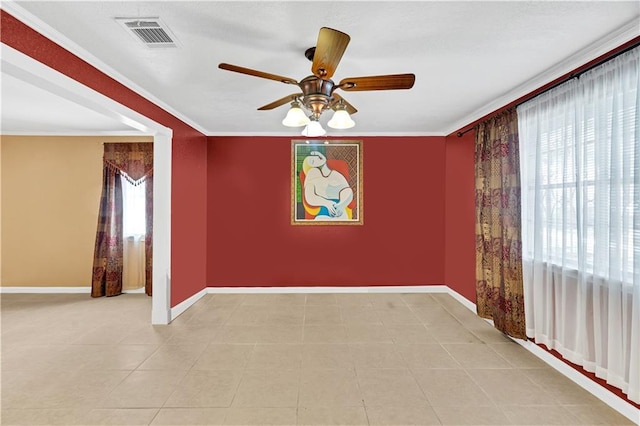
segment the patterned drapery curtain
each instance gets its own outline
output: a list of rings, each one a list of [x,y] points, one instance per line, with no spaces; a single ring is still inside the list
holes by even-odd
[[[145,293],[150,296],[152,295],[152,259],[153,237],[153,175],[151,172],[146,175],[146,202],[145,206],[146,212],[146,224],[145,247]],[[151,160],[153,157],[153,146],[151,143]]]
[[[103,185],[95,244],[92,280],[91,297],[114,296],[121,294],[122,290],[123,256],[123,205],[121,179],[124,178],[135,186],[146,180],[146,232],[145,243],[146,257],[145,274],[146,278],[145,290],[148,295],[152,295],[152,261],[153,187],[153,143],[105,143],[103,161]]]
[[[121,175],[105,165],[103,169],[103,186],[99,214],[94,255],[91,296],[94,297],[119,295],[122,290],[122,269],[123,252],[122,231],[123,227]]]
[[[492,319],[496,328],[513,337],[526,339],[522,270],[519,157],[517,113],[515,109],[510,109],[478,125],[475,143],[475,170],[476,234],[476,286],[478,315],[484,318]]]

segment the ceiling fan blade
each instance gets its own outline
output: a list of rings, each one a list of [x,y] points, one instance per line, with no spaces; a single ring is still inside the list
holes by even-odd
[[[258,110],[270,110],[291,102],[297,98],[303,96],[303,94],[301,93],[296,93],[289,95],[282,98],[271,103],[258,108]]]
[[[328,79],[332,77],[350,40],[350,36],[339,31],[326,27],[322,27],[319,33],[313,58],[312,69],[313,74],[322,79]]]
[[[298,83],[296,80],[291,78],[268,73],[255,70],[238,66],[225,63],[220,63],[218,67],[221,69],[249,75],[263,78],[283,82],[281,83],[293,84],[297,85]]]
[[[359,111],[354,107],[342,97],[336,93],[331,94],[333,95],[334,101],[331,105],[332,110],[336,104],[337,105],[341,100],[346,107],[347,112],[351,115]]]
[[[360,77],[346,78],[340,81],[339,87],[346,91],[362,91],[385,90],[409,89],[414,86],[415,78],[415,74],[397,74],[395,75],[387,75]]]

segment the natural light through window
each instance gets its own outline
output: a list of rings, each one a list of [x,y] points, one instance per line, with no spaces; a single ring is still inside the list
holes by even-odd
[[[575,100],[585,96],[574,81],[556,99],[544,99],[533,106],[519,109],[524,204],[523,213],[523,255],[530,260],[534,258],[556,265],[630,284],[633,280],[635,257],[640,249],[640,225],[633,217],[638,214],[636,197],[640,190],[637,186],[634,136],[636,132],[637,106],[632,102],[621,102],[606,109],[611,100],[605,97],[600,108],[583,106]],[[582,108],[584,115],[579,117],[571,113],[571,108]],[[626,96],[635,99],[634,93]]]
[[[565,358],[625,393],[631,401],[640,404],[640,249],[640,49],[636,47],[518,106],[519,147],[520,151],[523,279],[527,336],[550,349],[556,350]]]
[[[146,184],[144,181],[135,186],[126,179],[122,179],[123,201],[123,234],[125,238],[130,237],[143,238],[146,233],[146,207],[145,203],[146,195]]]

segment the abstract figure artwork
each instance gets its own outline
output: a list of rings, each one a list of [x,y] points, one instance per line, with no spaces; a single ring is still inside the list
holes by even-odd
[[[293,140],[292,145],[292,224],[336,225],[355,224],[363,224],[362,213],[362,148],[361,141],[321,141]]]

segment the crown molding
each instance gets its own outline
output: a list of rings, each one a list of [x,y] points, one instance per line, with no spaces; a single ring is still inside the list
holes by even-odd
[[[206,130],[201,126],[130,80],[67,37],[43,21],[20,6],[13,0],[2,0],[0,7],[23,23],[84,61],[131,90],[158,106],[201,133],[206,134]]]
[[[445,131],[429,132],[372,132],[362,133],[357,136],[445,136],[450,135],[489,114],[505,106],[585,64],[631,40],[639,35],[636,18],[597,42],[579,51],[542,73],[462,118],[455,121]],[[209,131],[142,88],[106,64],[89,52],[20,6],[13,0],[2,0],[0,7],[27,25],[104,73],[163,109],[190,126],[207,136],[268,136],[293,137],[298,135],[290,135],[277,132],[239,132],[225,133]],[[331,135],[328,137],[342,137],[351,135]]]
[[[502,96],[487,104],[461,119],[456,121],[446,134],[449,135],[488,115],[557,79],[567,74],[639,36],[638,23],[636,18],[595,43],[579,51],[542,73],[536,76]]]
[[[349,138],[374,137],[445,137],[451,133],[439,132],[362,132],[364,133],[352,134],[330,134],[320,137],[329,140],[339,138]],[[203,132],[210,137],[278,137],[304,139],[299,132],[292,134],[284,134],[280,132]]]
[[[102,130],[80,131],[58,131],[54,132],[48,131],[39,132],[29,131],[0,131],[0,137],[3,136],[68,136],[72,137],[79,136],[131,136],[135,137],[146,136],[153,136],[155,133],[138,131],[132,129],[132,131],[127,131],[121,130],[117,131],[113,130],[108,130],[100,131]]]

